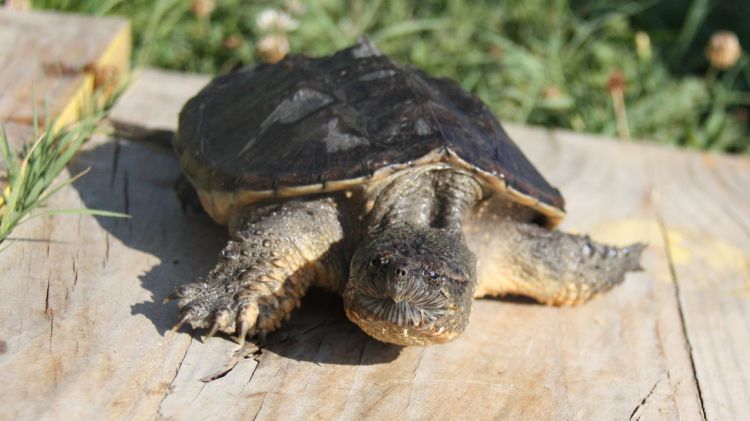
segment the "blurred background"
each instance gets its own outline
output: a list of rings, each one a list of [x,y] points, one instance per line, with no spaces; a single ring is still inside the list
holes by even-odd
[[[617,137],[736,153],[750,154],[750,66],[741,46],[750,44],[750,1],[710,0],[613,1],[537,0],[484,1],[468,0],[319,0],[253,1],[235,0],[9,0],[8,5],[91,14],[117,14],[132,20],[135,42],[135,66],[146,65],[184,71],[216,74],[228,72],[255,61],[277,61],[287,52],[323,55],[351,44],[366,34],[384,51],[404,63],[414,64],[436,75],[454,78],[489,104],[502,121],[556,127]]]

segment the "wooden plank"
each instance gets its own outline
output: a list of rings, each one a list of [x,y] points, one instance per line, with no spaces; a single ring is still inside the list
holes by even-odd
[[[697,382],[700,403],[706,419],[716,420],[731,419],[750,411],[750,360],[746,357],[750,347],[750,198],[750,161],[743,157],[731,157],[653,147],[640,149],[648,153],[626,152],[619,146],[622,159],[634,157],[642,162],[641,171],[647,174],[653,187],[650,197],[645,198],[657,223],[659,234],[666,245],[669,268],[669,282],[674,284],[680,321],[685,332],[691,367]],[[560,141],[569,144],[579,141],[580,135],[559,132]],[[633,230],[642,221],[630,221]]]
[[[31,123],[35,111],[40,114],[48,107],[51,116],[57,117],[59,127],[75,120],[80,109],[90,98],[93,88],[111,85],[109,94],[127,76],[129,64],[131,43],[130,26],[127,20],[114,17],[96,17],[44,12],[22,12],[2,8],[0,12],[0,59],[4,64],[0,74],[0,121],[11,121],[27,124]]]
[[[18,146],[35,141],[31,128],[35,112],[43,129],[47,118],[56,118],[55,130],[77,120],[80,116],[81,110],[90,105],[95,89],[99,94],[98,101],[107,101],[127,78],[131,52],[131,35],[129,21],[114,17],[96,17],[44,12],[17,11],[0,7],[0,66],[0,125],[7,127],[10,144]],[[0,171],[6,167],[0,159]]]
[[[745,159],[723,159],[711,155],[685,154],[669,158],[668,165],[664,164],[666,156],[653,155],[647,157],[659,194],[658,208],[663,228],[668,237],[673,280],[679,286],[678,293],[681,313],[683,318],[707,418],[716,420],[737,418],[737,414],[750,413],[750,295],[750,187],[750,164]]]
[[[381,418],[637,419],[702,419],[735,419],[745,413],[747,392],[741,381],[750,377],[747,361],[740,358],[747,349],[748,276],[717,257],[704,257],[719,241],[733,247],[729,261],[748,257],[740,221],[748,200],[734,198],[750,178],[748,161],[701,155],[641,145],[617,143],[561,132],[512,127],[508,130],[535,163],[567,196],[569,215],[562,228],[592,233],[598,240],[623,243],[642,239],[650,243],[642,261],[646,271],[632,275],[614,291],[579,308],[554,308],[502,300],[477,300],[468,331],[456,342],[440,346],[402,349],[373,341],[346,320],[338,297],[316,292],[307,298],[289,322],[257,348],[250,344],[241,350],[223,337],[202,342],[199,337],[167,330],[176,317],[176,309],[159,302],[175,286],[208,270],[227,235],[205,217],[181,212],[171,187],[179,169],[171,151],[121,140],[97,138],[78,159],[71,173],[92,165],[92,173],[56,198],[56,207],[88,206],[130,212],[131,220],[97,219],[85,216],[44,218],[28,223],[13,235],[20,240],[0,255],[4,282],[0,284],[0,367],[10,381],[0,385],[0,418],[89,418],[105,413],[114,418],[293,418]],[[717,184],[727,184],[717,198],[706,192]],[[710,221],[720,221],[726,228],[710,228]],[[162,95],[148,90],[132,96]],[[698,182],[680,175],[698,173]]]
[[[63,189],[53,201],[51,207],[72,208],[85,206],[121,211],[132,215],[131,219],[97,219],[86,216],[44,218],[21,226],[13,235],[17,242],[0,254],[1,273],[0,334],[5,351],[0,357],[0,368],[9,380],[0,385],[0,419],[36,419],[40,417],[69,419],[73,417],[96,418],[105,412],[109,418],[152,418],[191,341],[189,336],[166,333],[175,313],[159,302],[178,279],[190,278],[210,267],[215,259],[203,250],[220,248],[226,233],[203,217],[183,214],[171,188],[177,165],[169,152],[117,143],[108,138],[98,137],[77,158],[71,171],[76,172],[90,166],[92,174],[83,178],[74,189]]]
[[[626,340],[609,344],[617,352],[626,352],[632,358],[646,358],[650,361],[640,363],[652,367],[649,374],[636,364],[630,367],[629,374],[621,378],[635,383],[642,394],[642,400],[633,406],[631,418],[656,419],[670,418],[669,414],[685,419],[701,419],[701,410],[697,387],[681,322],[678,303],[675,297],[675,285],[670,282],[670,271],[667,251],[651,198],[653,190],[650,174],[642,169],[642,156],[663,150],[654,146],[623,143],[562,131],[548,131],[552,142],[546,143],[524,141],[539,136],[538,129],[511,128],[511,134],[538,164],[549,179],[561,189],[567,201],[568,216],[560,229],[589,233],[600,241],[623,244],[641,241],[650,244],[642,260],[646,274],[631,275],[626,283],[610,294],[618,294],[627,289],[633,280],[646,276],[641,287],[646,289],[638,299],[640,305],[622,313],[615,325],[622,323],[639,332],[637,341]],[[642,349],[651,347],[660,357],[641,353]],[[581,363],[585,368],[588,357],[583,353]],[[631,373],[639,373],[635,379]],[[582,387],[592,387],[584,383]]]

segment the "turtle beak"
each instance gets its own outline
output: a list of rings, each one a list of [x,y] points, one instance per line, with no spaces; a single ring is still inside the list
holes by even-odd
[[[389,285],[386,291],[386,297],[390,298],[396,303],[400,303],[406,300],[405,288],[400,285],[395,284],[393,285]]]

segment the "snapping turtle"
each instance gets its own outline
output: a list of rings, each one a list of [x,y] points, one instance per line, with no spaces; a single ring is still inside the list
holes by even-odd
[[[228,225],[231,238],[214,269],[196,282],[181,285],[173,296],[182,312],[176,330],[185,324],[236,334],[241,344],[249,334],[266,335],[288,317],[311,285],[342,293],[347,316],[368,334],[382,341],[403,345],[424,345],[454,340],[467,326],[474,296],[524,295],[550,305],[574,305],[621,282],[626,272],[639,269],[641,243],[621,248],[597,243],[588,238],[552,230],[564,215],[564,200],[523,155],[485,104],[450,80],[431,77],[419,70],[400,66],[365,40],[327,57],[290,56],[274,65],[260,65],[217,78],[183,106],[174,145],[186,177],[192,182],[207,213],[217,222]]]

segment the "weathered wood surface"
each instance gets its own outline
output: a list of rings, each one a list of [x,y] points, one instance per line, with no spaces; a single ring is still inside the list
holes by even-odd
[[[129,212],[132,219],[100,219],[84,216],[51,217],[32,221],[15,232],[16,243],[0,255],[3,281],[0,287],[0,369],[6,380],[0,384],[0,419],[98,417],[144,419],[251,419],[405,419],[700,419],[719,420],[738,419],[750,413],[750,200],[750,161],[743,159],[620,143],[562,132],[510,126],[510,134],[568,200],[569,215],[562,229],[592,233],[598,240],[619,243],[648,241],[643,260],[644,272],[630,275],[621,287],[579,308],[557,308],[499,300],[477,300],[468,330],[459,340],[445,345],[402,349],[375,342],[346,320],[337,297],[315,292],[307,298],[289,323],[257,347],[251,343],[241,350],[224,336],[203,342],[199,335],[167,330],[176,318],[176,308],[159,302],[178,284],[208,270],[227,235],[203,216],[182,212],[171,188],[179,168],[170,150],[156,145],[102,137],[95,138],[77,159],[71,174],[91,165],[92,172],[56,198],[55,207],[87,206]],[[149,90],[127,93],[153,109],[172,108],[184,99],[170,93]]]
[[[0,8],[0,102],[0,124],[14,126],[8,132],[10,140],[15,144],[33,141],[30,128],[36,112],[42,128],[46,117],[57,118],[56,124],[57,128],[77,120],[82,107],[89,102],[95,89],[100,88],[105,100],[126,77],[130,59],[131,37],[129,21],[121,18],[107,17],[99,18],[56,13],[18,11]]]

